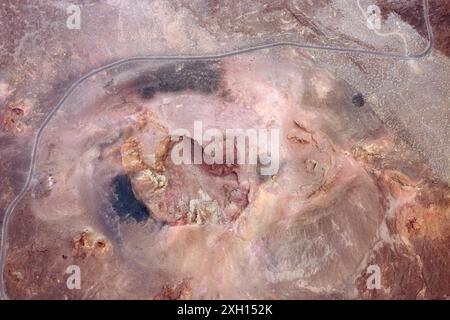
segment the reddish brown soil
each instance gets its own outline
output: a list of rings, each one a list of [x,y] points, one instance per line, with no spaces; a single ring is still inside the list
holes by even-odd
[[[445,55],[450,56],[450,1],[434,0],[429,0],[430,9],[429,13],[435,39],[435,48],[444,53]],[[378,3],[382,9],[384,17],[386,18],[389,12],[393,11],[400,15],[402,18],[416,28],[423,36],[427,36],[426,27],[424,22],[423,7],[422,0],[401,1],[397,0],[378,0]]]

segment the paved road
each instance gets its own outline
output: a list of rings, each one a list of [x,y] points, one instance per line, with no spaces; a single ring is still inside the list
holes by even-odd
[[[342,48],[323,46],[306,45],[295,42],[277,42],[258,45],[228,52],[208,55],[190,56],[175,56],[167,55],[134,57],[120,60],[93,70],[88,73],[71,85],[57,105],[52,110],[45,119],[39,128],[33,142],[29,172],[24,186],[7,208],[3,220],[1,233],[0,254],[0,299],[4,300],[9,299],[5,291],[4,278],[4,272],[7,244],[8,225],[13,212],[17,205],[22,199],[28,190],[30,186],[35,170],[35,166],[37,150],[37,146],[44,130],[51,119],[62,106],[67,99],[79,85],[89,78],[100,72],[122,65],[133,62],[142,61],[185,61],[208,60],[215,60],[265,49],[285,46],[306,49],[358,54],[382,57],[390,59],[405,60],[419,60],[426,56],[432,51],[434,44],[434,38],[429,15],[429,5],[428,0],[423,0],[424,15],[428,36],[428,47],[422,52],[415,55],[404,55],[392,53],[386,53],[369,50],[360,49]]]

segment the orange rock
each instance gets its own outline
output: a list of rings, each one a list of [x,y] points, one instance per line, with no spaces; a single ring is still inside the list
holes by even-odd
[[[86,258],[90,256],[96,256],[104,254],[110,247],[110,245],[106,239],[100,238],[96,238],[93,232],[86,230],[77,235],[73,238],[74,256],[81,258]]]
[[[192,290],[190,284],[186,281],[182,281],[182,282],[176,285],[171,286],[167,285],[163,287],[160,293],[154,296],[154,300],[188,300],[192,299]]]
[[[25,111],[20,107],[10,107],[5,110],[1,123],[5,130],[11,132],[19,132],[17,133],[23,132],[26,127],[26,126],[21,120],[25,114]]]

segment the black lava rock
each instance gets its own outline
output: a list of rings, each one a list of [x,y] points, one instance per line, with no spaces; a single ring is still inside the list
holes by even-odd
[[[359,108],[365,105],[365,100],[363,95],[361,94],[363,93],[357,93],[352,97],[352,101],[353,105]]]

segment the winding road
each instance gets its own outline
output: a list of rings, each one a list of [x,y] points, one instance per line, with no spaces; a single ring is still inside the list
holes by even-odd
[[[294,42],[280,42],[268,43],[217,54],[192,56],[179,56],[165,55],[134,57],[119,60],[93,70],[83,76],[72,84],[58,103],[47,116],[39,128],[33,142],[31,153],[30,166],[25,184],[21,190],[9,205],[6,210],[4,217],[1,231],[0,256],[0,299],[4,300],[9,299],[5,290],[4,278],[5,258],[6,258],[8,229],[9,222],[16,207],[28,190],[35,172],[35,167],[37,147],[43,132],[51,119],[77,87],[87,79],[103,71],[122,65],[133,62],[144,61],[184,61],[207,60],[215,60],[237,55],[265,49],[285,46],[313,50],[320,50],[334,52],[350,53],[375,56],[392,59],[403,60],[418,60],[424,58],[432,51],[434,44],[434,38],[429,15],[429,4],[428,0],[423,0],[424,16],[428,38],[428,47],[422,52],[415,55],[404,55],[392,53],[386,53],[361,49],[344,48],[324,46],[307,45]]]

